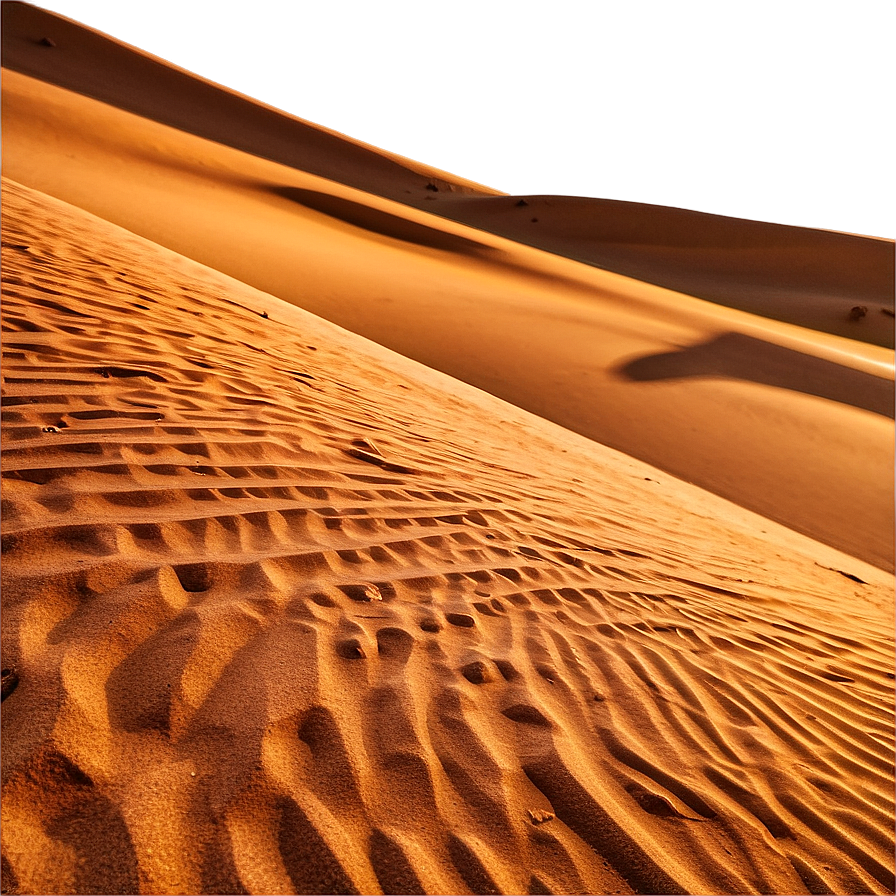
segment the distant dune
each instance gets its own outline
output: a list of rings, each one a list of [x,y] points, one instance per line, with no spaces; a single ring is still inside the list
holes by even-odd
[[[3,893],[884,893],[894,892],[893,241],[730,219],[675,209],[573,197],[510,197],[287,116],[74,23],[22,3],[3,3],[2,887]]]
[[[816,330],[894,348],[894,242],[890,240],[757,222],[643,204],[571,197],[532,197],[446,197],[430,207],[434,212],[530,245],[612,271],[735,308]]]

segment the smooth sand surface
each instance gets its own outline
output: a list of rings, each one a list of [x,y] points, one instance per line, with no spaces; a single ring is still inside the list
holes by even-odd
[[[29,4],[3,1],[3,67],[40,78],[182,130],[331,179],[394,198],[417,193],[421,198],[431,194],[429,187],[478,195],[501,195],[498,191],[362,143],[321,126],[289,116],[252,98],[245,97],[82,25]],[[295,46],[279,45],[279,51],[299,51],[303,35]],[[45,46],[44,39],[50,39],[55,47]],[[274,45],[281,38],[272,34]]]
[[[3,841],[6,888],[23,892],[261,892],[884,893],[892,890],[892,588],[888,575],[401,357],[69,206],[7,181],[4,194],[3,661],[17,685],[3,704]]]
[[[24,3],[3,3],[2,892],[16,893],[893,893],[894,663],[892,241],[738,221],[673,209],[563,197],[510,197],[289,117]]]
[[[894,348],[894,241],[744,220],[679,209],[616,201],[557,196],[491,197],[441,195],[427,210],[555,253],[728,306],[818,330]]]

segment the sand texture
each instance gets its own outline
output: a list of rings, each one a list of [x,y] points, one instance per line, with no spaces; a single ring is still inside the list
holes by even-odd
[[[7,182],[4,194],[3,661],[18,681],[3,705],[3,839],[6,886],[23,892],[787,892],[880,893],[892,891],[892,593],[886,575],[414,363],[55,200]]]
[[[879,566],[893,569],[893,350],[729,308],[558,256],[188,134],[20,74],[4,71],[4,172],[19,182],[58,197],[437,369]]]
[[[3,2],[2,385],[2,893],[894,893],[894,463],[893,241],[579,197],[513,197],[363,144],[235,94],[84,27],[22,3]]]

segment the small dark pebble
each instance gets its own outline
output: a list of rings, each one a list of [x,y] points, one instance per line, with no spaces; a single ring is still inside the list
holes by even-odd
[[[43,46],[51,48],[55,48],[57,46],[54,40],[48,37],[44,37],[38,42]]]
[[[884,307],[880,309],[882,313],[888,316],[892,317],[896,317],[896,312],[892,309]]]
[[[857,321],[863,318],[867,315],[868,310],[866,306],[853,306],[850,311],[848,316],[849,320]]]
[[[528,202],[524,199],[521,198],[516,204],[516,206],[521,207],[523,207],[528,206]]]
[[[426,190],[434,192],[438,192],[439,190],[438,186],[431,182],[426,185]]]

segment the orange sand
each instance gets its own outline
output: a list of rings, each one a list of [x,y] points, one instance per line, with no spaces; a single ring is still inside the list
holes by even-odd
[[[27,4],[4,3],[3,359],[2,870],[4,892],[285,893],[893,893],[893,365],[892,242],[598,200],[505,196],[282,115]]]

